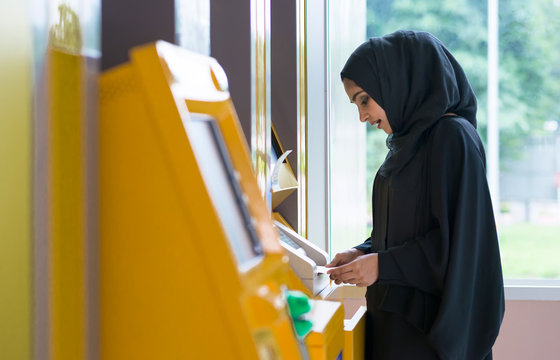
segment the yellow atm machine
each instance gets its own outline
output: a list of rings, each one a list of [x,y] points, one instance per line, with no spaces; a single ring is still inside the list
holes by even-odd
[[[130,62],[103,73],[100,80],[99,166],[100,248],[100,359],[341,359],[343,344],[343,308],[339,302],[310,300],[310,310],[294,320],[288,308],[291,270],[252,171],[249,153],[227,89],[225,74],[214,59],[194,54],[162,41],[131,50]],[[296,327],[299,321],[312,324],[311,332],[305,336]]]

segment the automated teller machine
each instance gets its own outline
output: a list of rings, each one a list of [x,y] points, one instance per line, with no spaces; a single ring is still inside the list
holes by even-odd
[[[311,310],[303,316],[314,325],[307,335],[297,333],[288,306],[288,293],[293,272],[253,175],[249,153],[227,89],[225,74],[214,59],[189,52],[167,43],[159,42],[131,50],[130,62],[104,72],[100,79],[99,164],[99,227],[100,359],[341,359],[343,354],[343,310],[340,302],[311,299]]]

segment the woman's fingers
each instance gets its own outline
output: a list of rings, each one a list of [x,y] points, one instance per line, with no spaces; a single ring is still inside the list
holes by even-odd
[[[355,249],[351,249],[349,250],[348,250],[337,253],[330,263],[325,266],[329,267],[333,267],[343,265],[349,263],[364,253],[360,251]]]
[[[378,271],[377,254],[371,254],[359,258],[345,265],[342,265],[332,269],[327,272],[332,280],[334,280],[336,284],[344,283],[355,284],[359,286],[368,286],[374,283],[378,278]]]
[[[345,282],[345,278],[347,278],[348,277],[343,275],[351,271],[350,265],[341,265],[327,272],[332,280]]]

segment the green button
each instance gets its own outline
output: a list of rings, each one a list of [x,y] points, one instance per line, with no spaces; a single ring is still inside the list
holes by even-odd
[[[303,292],[299,291],[287,291],[287,302],[291,317],[295,319],[306,313],[310,311],[311,305],[309,299]]]
[[[294,319],[293,321],[295,330],[298,337],[302,338],[310,332],[312,328],[312,322],[308,320],[298,319]]]

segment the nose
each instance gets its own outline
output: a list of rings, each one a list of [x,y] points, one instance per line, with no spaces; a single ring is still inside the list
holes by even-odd
[[[369,117],[367,113],[360,111],[359,112],[359,118],[362,123],[367,121]]]

